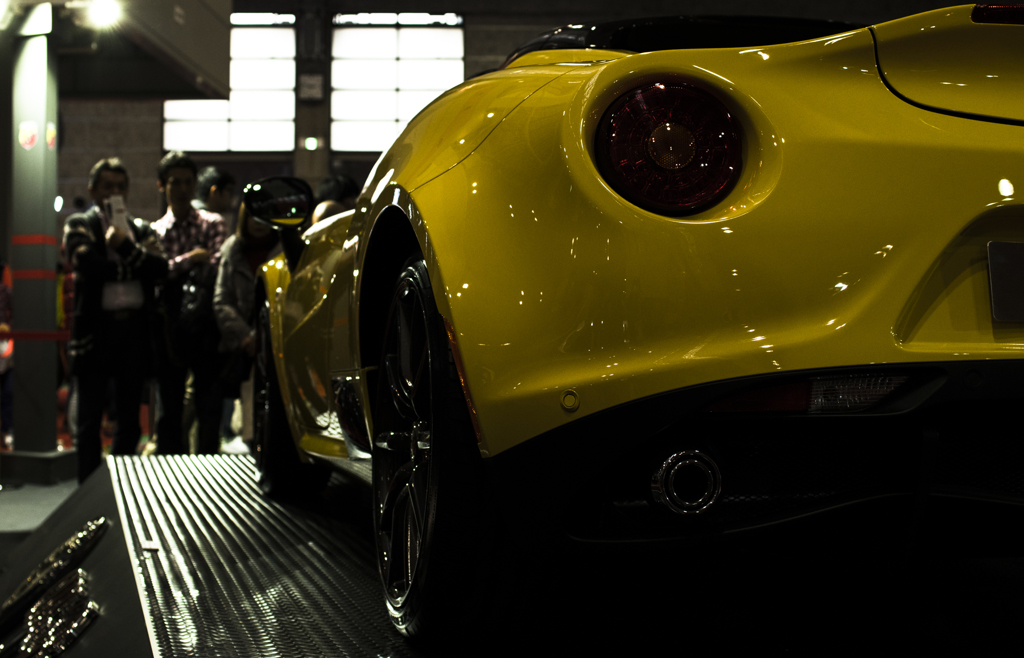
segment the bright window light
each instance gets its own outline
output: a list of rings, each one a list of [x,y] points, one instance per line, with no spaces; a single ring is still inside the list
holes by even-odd
[[[296,83],[296,75],[295,64],[293,60],[231,60],[230,65],[230,85],[233,90],[294,90]]]
[[[398,57],[405,59],[460,59],[464,57],[463,38],[462,31],[448,28],[422,28],[418,29],[406,29],[398,30]]]
[[[230,131],[228,150],[235,151],[291,151],[295,149],[295,127],[293,121],[232,121],[228,124]]]
[[[398,57],[398,30],[385,28],[342,28],[334,30],[332,52],[333,58],[376,59],[393,59]]]
[[[293,28],[257,28],[235,28],[231,29],[230,46],[230,55],[232,59],[294,59],[296,53],[295,32]]]
[[[331,142],[333,150],[348,151],[384,151],[388,149],[400,132],[398,123],[392,121],[338,121],[332,122],[331,131]]]
[[[462,24],[462,17],[453,13],[438,14],[416,13],[400,13],[398,17],[398,23],[401,25],[437,25],[458,26]]]
[[[387,120],[394,121],[398,115],[398,103],[399,93],[393,90],[389,91],[358,91],[342,90],[332,92],[332,119],[345,120]]]
[[[404,90],[435,90],[440,91],[448,89],[462,82],[464,77],[464,68],[462,60],[403,60],[398,61],[398,88]]]
[[[230,97],[230,120],[291,120],[295,118],[295,91],[232,91]]]
[[[402,121],[409,121],[425,107],[443,92],[431,91],[407,91],[403,90],[398,97],[398,119]]]
[[[226,120],[229,116],[229,102],[222,100],[174,100],[164,102],[164,120]]]
[[[395,25],[398,21],[398,13],[364,13],[355,14],[340,14],[335,16],[333,20],[334,24],[339,25],[349,24],[362,25]]]
[[[462,29],[447,27],[342,27],[334,29],[332,75],[332,149],[339,151],[378,151],[387,147],[415,115],[446,90],[461,83],[464,77]],[[336,17],[335,24],[374,25],[419,25],[460,24],[462,19],[453,14],[442,22],[437,15],[420,14],[384,15],[359,14]]]
[[[294,28],[246,27],[231,29],[230,100],[193,100],[167,101],[164,105],[164,148],[208,152],[239,151],[293,151],[296,147],[294,122],[296,73]],[[235,24],[243,23],[251,25],[261,19],[250,14],[232,16]]]
[[[168,150],[199,151],[228,151],[228,131],[229,121],[165,121],[164,126],[164,148]]]
[[[339,14],[334,16],[333,21],[334,25],[344,25],[348,24],[357,25],[436,25],[458,26],[462,24],[462,17],[457,14],[451,13],[440,14],[411,13],[373,13]]]
[[[331,75],[332,87],[339,88],[370,90],[379,89],[394,90],[398,88],[398,61],[394,59],[386,60],[373,60],[339,59],[333,61]]]
[[[292,25],[295,21],[295,16],[291,14],[261,13],[254,12],[250,13],[231,13],[230,18],[232,25],[246,25],[250,26],[263,25]]]

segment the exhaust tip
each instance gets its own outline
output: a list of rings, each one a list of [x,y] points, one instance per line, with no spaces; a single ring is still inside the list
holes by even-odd
[[[721,492],[721,478],[719,469],[711,458],[697,450],[689,450],[674,454],[665,460],[653,474],[651,484],[654,500],[678,514],[700,514],[713,505]]]

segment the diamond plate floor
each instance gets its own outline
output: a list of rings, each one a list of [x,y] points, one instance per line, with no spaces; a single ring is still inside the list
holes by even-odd
[[[559,552],[552,546],[536,546],[539,559],[526,561],[524,554],[494,558],[495,571],[512,574],[497,596],[480,596],[465,605],[489,607],[498,626],[483,633],[452,638],[448,648],[424,650],[411,646],[392,629],[382,602],[374,563],[366,491],[337,473],[324,496],[295,508],[264,499],[257,487],[253,461],[245,456],[146,457],[117,457],[108,461],[122,529],[104,541],[126,542],[155,656],[340,656],[394,658],[435,656],[632,655],[733,655],[825,652],[830,655],[863,655],[865,649],[902,652],[966,641],[975,649],[1007,640],[1024,610],[1017,593],[1024,584],[1024,560],[900,560],[892,565],[811,559],[814,552],[785,559],[746,556],[742,559],[711,563],[676,550],[617,547],[586,557],[581,551]],[[104,607],[93,631],[83,641],[80,656],[111,655],[88,651],[87,643],[124,618],[97,566],[96,599]]]
[[[137,564],[137,577],[153,644],[157,656],[375,656],[410,657],[418,655],[391,627],[382,602],[368,538],[330,520],[269,501],[258,491],[253,463],[250,457],[167,456],[146,458],[122,457],[113,459],[113,477],[130,553]]]

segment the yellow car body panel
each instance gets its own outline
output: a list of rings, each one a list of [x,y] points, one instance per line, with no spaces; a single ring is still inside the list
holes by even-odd
[[[596,49],[589,48],[578,50],[544,50],[531,52],[517,58],[508,64],[507,68],[514,69],[523,67],[607,61],[618,59],[634,54],[627,51]]]
[[[267,278],[268,291],[283,286],[283,298],[310,302],[299,312],[271,302],[285,319],[274,339],[291,364],[308,363],[317,377],[360,379],[363,409],[370,410],[357,332],[364,261],[376,222],[388,212],[401,211],[415,232],[429,269],[438,309],[453,326],[479,424],[481,453],[492,456],[576,419],[641,398],[709,382],[777,372],[877,363],[1017,358],[1024,347],[1024,326],[991,321],[984,248],[989,240],[1024,241],[1024,209],[1006,185],[1024,186],[1023,128],[936,113],[907,103],[889,90],[877,71],[873,33],[865,29],[813,41],[759,48],[653,52],[594,63],[586,51],[562,53],[560,62],[496,72],[447,93],[416,118],[377,166],[349,220],[322,228],[307,247],[292,284]],[[633,206],[610,188],[593,163],[595,128],[615,97],[642,84],[675,81],[696,85],[721,99],[743,127],[744,159],[739,181],[723,201],[693,216],[670,219]],[[323,410],[295,391],[301,372],[282,386],[294,434],[310,452],[341,455],[338,436],[310,418]],[[578,409],[562,406],[567,389],[578,395]],[[473,93],[493,101],[467,103]],[[502,92],[507,85],[529,93]]]
[[[505,71],[473,79],[441,95],[420,113],[378,162],[366,186],[367,190],[379,194],[379,187],[393,180],[401,182],[406,189],[412,189],[426,182],[454,166],[472,152],[504,118],[507,114],[532,93],[564,71],[542,67]]]
[[[974,24],[970,18],[974,5],[966,5],[924,13],[883,24],[874,28],[879,39],[878,56],[883,76],[895,90],[911,101],[933,108],[1024,122],[1024,103],[1019,102],[1024,84],[1024,68],[1019,63],[1024,47],[1024,32],[1017,24]]]
[[[282,375],[286,372],[284,358],[284,292],[289,286],[291,278],[284,255],[279,255],[263,265],[257,273],[257,286],[262,286],[266,296],[266,303],[269,309],[270,339],[273,350],[274,364],[276,370],[283,403],[286,409],[292,409],[291,391]],[[295,421],[295,414],[288,413],[289,423],[294,436],[302,436],[301,425]]]
[[[863,30],[812,42],[738,51],[689,51],[682,66],[677,52],[643,54],[565,75],[530,98],[463,164],[412,193],[430,236],[481,426],[483,450],[491,456],[576,418],[643,397],[711,381],[780,371],[886,362],[1017,357],[1024,344],[1020,326],[994,329],[983,282],[986,240],[1022,240],[1020,203],[999,193],[1000,181],[1024,171],[1019,128],[939,115],[909,105],[892,94],[878,77],[871,34]],[[730,195],[715,207],[684,219],[669,219],[636,208],[609,189],[590,156],[595,126],[613,96],[644,81],[684,79],[717,93],[740,118],[746,138],[745,174]],[[563,409],[562,393],[572,388],[580,397],[577,411]],[[470,222],[450,221],[460,217],[487,218]]]

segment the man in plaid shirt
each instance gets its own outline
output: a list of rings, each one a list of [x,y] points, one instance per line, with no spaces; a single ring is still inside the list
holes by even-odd
[[[219,451],[219,425],[222,398],[216,349],[219,337],[212,311],[212,286],[222,245],[228,235],[228,226],[219,214],[196,209],[192,205],[196,182],[196,164],[181,151],[171,151],[162,159],[158,168],[159,188],[169,205],[166,215],[152,225],[160,240],[168,260],[168,277],[161,290],[160,299],[165,322],[159,377],[161,412],[157,422],[158,452],[164,454],[188,453],[188,448],[182,424],[185,389],[188,372],[192,372],[199,427],[197,453],[213,454]],[[209,290],[207,295],[200,294],[189,297],[205,306],[186,320],[182,314],[183,289],[186,285]]]

